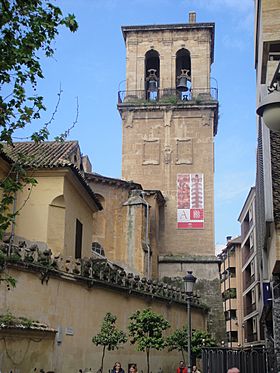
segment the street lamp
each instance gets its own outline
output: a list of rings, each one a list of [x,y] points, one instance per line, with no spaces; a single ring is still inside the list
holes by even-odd
[[[280,132],[280,61],[279,63],[273,77],[270,85],[268,88],[268,93],[263,99],[257,109],[257,114],[263,118],[264,122],[269,129],[276,132]]]
[[[187,275],[183,278],[185,282],[185,289],[187,296],[187,303],[188,323],[188,373],[191,373],[192,368],[191,365],[191,338],[192,334],[191,321],[191,301],[193,294],[193,288],[197,278],[192,275],[192,271],[187,271]]]

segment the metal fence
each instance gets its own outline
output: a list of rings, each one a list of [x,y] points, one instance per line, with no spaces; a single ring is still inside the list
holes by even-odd
[[[240,349],[216,348],[203,348],[202,353],[202,357],[203,373],[226,373],[230,368],[234,367],[238,367],[241,373],[271,373],[268,369],[268,364],[267,353],[264,348],[259,348],[246,350]]]
[[[214,100],[218,100],[218,88],[200,88],[192,89],[192,88],[187,91],[181,92],[175,89],[157,89],[153,91],[145,90],[140,90],[118,91],[118,103],[121,104],[121,103],[140,104],[146,102],[155,103],[159,102],[165,104],[175,104],[179,102],[190,101],[196,101],[197,103],[205,101]]]

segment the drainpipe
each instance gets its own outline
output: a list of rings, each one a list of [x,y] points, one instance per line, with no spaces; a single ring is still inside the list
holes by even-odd
[[[10,256],[12,251],[12,246],[14,242],[15,232],[15,216],[16,212],[17,198],[17,193],[16,190],[14,194],[13,207],[12,213],[13,215],[13,220],[11,224],[11,236],[9,242],[8,256]],[[17,170],[16,177],[16,183],[18,183],[19,178],[19,174]]]
[[[149,280],[151,276],[150,271],[151,273],[150,265],[150,261],[151,251],[149,239],[149,205],[147,201],[146,201],[144,197],[146,193],[143,190],[141,193],[141,196],[146,206],[146,219],[145,238],[145,243],[148,250],[147,251],[148,258],[147,265],[147,277]]]

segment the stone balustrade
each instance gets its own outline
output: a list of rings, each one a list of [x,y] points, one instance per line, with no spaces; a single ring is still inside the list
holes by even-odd
[[[36,269],[40,271],[42,281],[47,280],[53,275],[58,275],[65,276],[86,282],[89,287],[99,284],[104,284],[131,292],[141,293],[153,297],[163,298],[166,300],[184,303],[187,301],[187,294],[182,288],[173,286],[164,282],[148,279],[132,273],[128,273],[122,268],[104,259],[97,259],[93,257],[88,257],[80,259],[76,259],[72,257],[64,257],[60,255],[53,255],[50,249],[41,250],[35,243],[28,247],[24,242],[20,242],[18,246],[14,245],[11,246],[7,243],[0,243],[0,270],[5,268],[5,266],[15,264],[24,266],[25,268]],[[199,306],[199,301],[198,296],[195,292],[192,298],[192,303]]]

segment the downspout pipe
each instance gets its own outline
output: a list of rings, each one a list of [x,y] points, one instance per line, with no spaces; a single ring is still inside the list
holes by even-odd
[[[149,205],[147,201],[146,201],[144,197],[146,193],[147,192],[143,191],[141,192],[141,196],[145,204],[146,208],[146,218],[145,237],[145,242],[147,249],[148,260],[147,261],[147,278],[150,279],[151,275],[151,262],[150,264],[151,251],[149,237]]]

